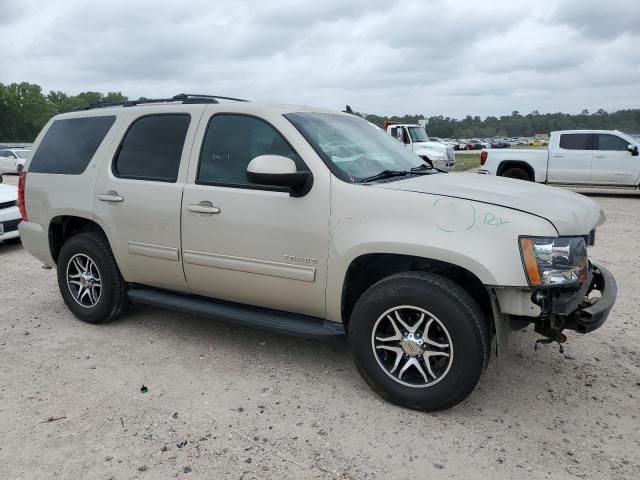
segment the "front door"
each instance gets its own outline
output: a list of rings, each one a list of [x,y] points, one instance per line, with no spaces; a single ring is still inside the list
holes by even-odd
[[[621,137],[613,134],[605,134],[601,133],[595,135],[594,153],[592,167],[592,182],[598,184],[623,185],[637,185],[640,171],[640,157],[632,155],[628,150],[629,142]]]
[[[285,130],[299,142],[304,140],[282,115],[267,119],[246,114],[215,112],[216,106],[211,106],[209,116],[205,115],[197,136],[201,145],[194,149],[188,180],[184,190],[182,213],[182,246],[184,270],[189,288],[192,293],[230,301],[321,317],[324,313],[324,301],[328,248],[329,202],[330,193],[328,172],[314,172],[314,185],[304,197],[295,198],[281,188],[257,186],[249,183],[246,174],[247,165],[255,157],[266,154],[284,155],[294,160],[299,170],[310,170],[299,153],[304,151],[292,146],[280,132]]]
[[[556,145],[549,146],[548,175],[548,180],[550,183],[573,184],[586,184],[591,183],[591,171],[593,150],[592,149],[593,135],[588,133],[568,133],[560,135]]]

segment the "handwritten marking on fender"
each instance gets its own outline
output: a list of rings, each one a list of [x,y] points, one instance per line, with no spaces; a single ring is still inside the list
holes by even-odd
[[[437,211],[435,218],[435,227],[441,231],[447,233],[453,233],[464,230],[468,231],[483,225],[494,228],[499,228],[504,227],[511,222],[502,217],[491,212],[486,212],[479,223],[477,217],[478,215],[474,206],[471,202],[464,200],[448,198],[441,198],[434,201],[433,206]]]

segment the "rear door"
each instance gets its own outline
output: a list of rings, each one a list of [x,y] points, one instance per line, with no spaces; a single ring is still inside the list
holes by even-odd
[[[628,151],[629,141],[617,135],[613,134],[599,133],[595,135],[595,139],[592,169],[592,182],[597,184],[620,185],[637,185],[640,171],[640,156],[634,156]]]
[[[186,291],[186,283],[180,260],[180,215],[182,195],[194,135],[204,106],[169,106],[166,112],[129,117],[122,127],[121,141],[112,157],[103,163],[103,170],[96,183],[94,206],[94,215],[105,230],[124,278],[130,282],[177,290]]]
[[[548,180],[550,183],[573,184],[586,184],[591,183],[591,175],[593,151],[593,135],[588,133],[561,133],[555,142],[549,149]]]

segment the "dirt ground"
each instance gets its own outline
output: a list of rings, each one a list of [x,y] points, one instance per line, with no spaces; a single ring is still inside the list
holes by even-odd
[[[0,245],[0,469],[2,479],[160,479],[165,478],[234,479],[333,478],[366,479],[479,478],[502,479],[635,479],[640,478],[640,321],[636,313],[640,307],[640,195],[593,196],[607,212],[608,222],[600,229],[591,257],[607,265],[619,281],[619,298],[613,313],[602,329],[585,336],[569,333],[564,355],[552,344],[534,351],[535,336],[530,330],[511,335],[510,361],[500,376],[492,363],[472,396],[455,408],[432,415],[397,408],[376,396],[358,375],[343,341],[319,342],[279,336],[223,323],[148,307],[137,307],[125,318],[104,326],[85,325],[70,315],[59,294],[54,270],[46,270],[19,245]]]

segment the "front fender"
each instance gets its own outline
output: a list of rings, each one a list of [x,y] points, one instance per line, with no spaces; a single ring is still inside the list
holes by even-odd
[[[518,243],[518,235],[557,236],[556,231],[548,221],[520,211],[484,203],[428,194],[334,181],[332,185],[332,214],[330,222],[329,259],[327,286],[327,318],[334,321],[341,321],[340,307],[344,280],[351,262],[362,255],[379,253],[415,256],[456,265],[472,273],[486,286],[528,286],[521,260]]]

